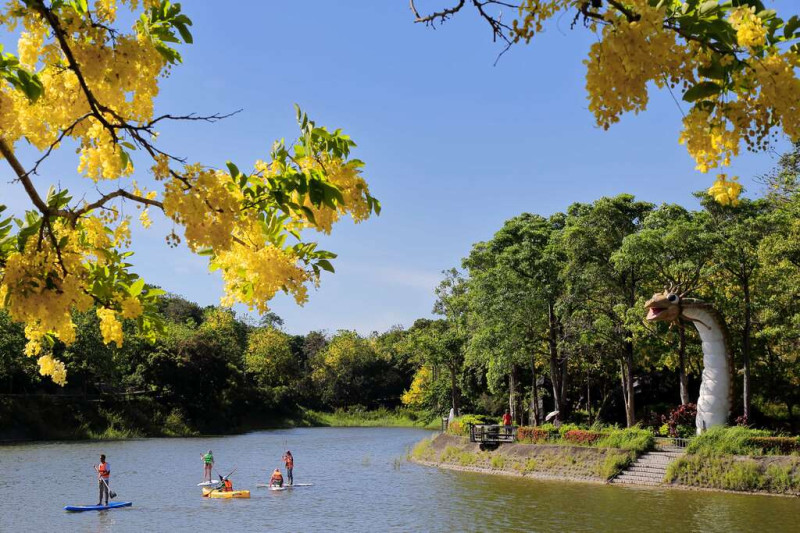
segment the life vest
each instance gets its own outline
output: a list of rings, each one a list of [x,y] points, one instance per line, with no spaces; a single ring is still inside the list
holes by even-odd
[[[287,469],[289,469],[293,468],[293,458],[291,455],[287,455],[285,458],[285,465]]]
[[[271,479],[271,484],[278,484],[282,485],[283,481],[283,477],[281,473],[279,472],[274,472]]]
[[[232,484],[232,482],[231,481],[226,479],[223,483],[224,483],[223,491],[225,492],[229,492],[233,491]]]
[[[108,479],[110,475],[110,467],[109,469],[108,463],[100,463],[98,466],[98,470],[100,477],[104,479]]]
[[[205,454],[203,458],[205,464],[209,465],[213,463],[213,455],[209,454]]]

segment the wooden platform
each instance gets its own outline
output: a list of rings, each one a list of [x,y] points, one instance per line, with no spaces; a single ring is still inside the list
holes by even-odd
[[[506,443],[514,443],[516,435],[516,429],[514,426],[492,425],[478,425],[470,424],[469,428],[470,438],[470,442],[493,444]]]

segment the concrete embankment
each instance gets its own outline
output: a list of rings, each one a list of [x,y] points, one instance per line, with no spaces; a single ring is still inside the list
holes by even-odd
[[[424,465],[456,470],[545,479],[583,482],[604,483],[621,473],[613,482],[669,488],[777,495],[800,495],[800,456],[730,456],[712,457],[700,455],[687,455],[671,450],[656,449],[644,454],[637,459],[634,453],[624,449],[542,444],[503,444],[492,450],[482,450],[478,443],[470,443],[467,438],[444,434],[419,442],[410,453],[410,460]]]
[[[481,450],[478,443],[470,443],[467,438],[445,434],[441,434],[421,442],[411,451],[410,460],[422,464],[457,470],[547,479],[556,479],[585,482],[603,483],[631,460],[629,452],[618,449],[555,445],[529,444],[503,444],[493,450]]]

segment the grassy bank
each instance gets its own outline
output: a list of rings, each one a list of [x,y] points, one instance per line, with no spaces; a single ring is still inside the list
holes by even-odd
[[[441,426],[438,418],[425,417],[413,411],[405,410],[393,410],[381,409],[368,411],[364,410],[339,410],[332,412],[324,412],[302,409],[302,416],[304,425],[322,427],[414,427],[430,429],[437,429]]]
[[[470,443],[466,437],[449,434],[441,434],[432,439],[426,439],[416,445],[409,453],[410,460],[448,468],[465,469],[524,476],[543,477],[602,482],[617,474],[632,462],[640,452],[630,447],[604,447],[593,445],[577,445],[566,442],[558,442],[543,444],[520,443],[504,444],[493,450],[483,449],[476,443]],[[621,443],[625,440],[617,436],[613,442]]]
[[[687,454],[670,465],[667,471],[667,481],[687,486],[742,491],[758,491],[774,493],[800,495],[800,441],[795,437],[774,437],[767,431],[736,427],[726,428],[715,428],[696,438],[687,449]]]

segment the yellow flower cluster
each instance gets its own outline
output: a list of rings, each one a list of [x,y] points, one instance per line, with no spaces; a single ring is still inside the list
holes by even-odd
[[[348,213],[357,224],[370,216],[370,209],[365,196],[368,189],[366,182],[360,175],[359,169],[351,164],[325,157],[321,162],[310,158],[304,158],[298,162],[303,170],[313,169],[318,170],[324,169],[329,181],[340,190],[344,199],[344,205],[338,205],[336,210],[325,207],[315,207],[307,196],[305,200],[305,206],[311,209],[314,214],[315,224],[307,224],[329,235],[333,225],[340,217]]]
[[[622,114],[631,111],[637,113],[646,108],[648,101],[647,83],[653,82],[659,87],[670,85],[684,84],[694,79],[691,61],[694,50],[678,43],[675,33],[663,29],[664,8],[652,8],[646,0],[631,0],[631,4],[641,16],[638,20],[630,21],[623,15],[610,11],[605,15],[609,23],[603,27],[601,40],[591,46],[588,60],[584,61],[587,67],[586,77],[590,111],[594,114],[598,124],[606,129],[612,124],[618,122]]]
[[[113,143],[109,133],[95,118],[79,119],[90,111],[90,103],[73,71],[64,68],[65,56],[43,20],[27,9],[11,10],[8,6],[0,23],[12,30],[21,21],[24,27],[18,42],[18,52],[22,65],[31,68],[39,64],[38,75],[44,89],[44,95],[32,105],[22,93],[6,84],[0,86],[0,129],[6,142],[13,144],[23,137],[39,150],[44,150],[54,143],[62,131],[72,128],[67,136],[80,141],[80,158],[79,171],[94,179],[115,179],[132,174],[133,167],[129,160],[123,159],[120,148]],[[153,99],[158,93],[158,81],[165,72],[166,63],[149,40],[130,35],[116,34],[112,40],[107,30],[80,17],[73,17],[62,21],[70,48],[90,90],[96,100],[130,122],[143,123],[153,118]],[[104,0],[96,3],[98,20],[110,21],[115,17],[117,1]],[[106,113],[105,118],[111,121],[111,115]],[[26,15],[14,16],[15,11]]]
[[[283,250],[271,245],[263,245],[256,247],[250,247],[235,243],[229,250],[218,252],[212,263],[212,267],[221,269],[225,287],[225,295],[222,299],[222,305],[231,306],[237,301],[246,304],[250,310],[256,310],[262,314],[270,311],[267,302],[273,298],[279,290],[292,295],[298,304],[307,302],[307,290],[305,283],[313,279],[312,275],[297,265],[297,258],[288,250]],[[249,232],[253,241],[257,239],[263,240],[259,229],[255,227]],[[251,237],[244,237],[249,242]]]
[[[739,151],[740,137],[737,131],[726,128],[727,121],[715,117],[708,111],[697,108],[693,108],[683,119],[683,130],[680,135],[679,142],[686,145],[688,151],[697,163],[696,169],[704,173],[710,169],[717,167],[721,164],[726,166],[730,164],[731,157],[737,155]]]
[[[226,250],[230,248],[235,227],[239,218],[243,196],[240,189],[235,185],[227,173],[215,170],[204,169],[199,165],[188,165],[180,179],[174,177],[166,182],[163,201],[165,214],[185,227],[185,236],[188,246],[193,250],[210,247],[216,250]]]
[[[105,308],[98,308],[96,312],[97,315],[100,320],[100,328],[104,343],[107,344],[115,342],[118,348],[122,346],[123,340],[122,324],[118,320],[115,311]]]
[[[755,13],[756,8],[753,6],[750,7],[740,6],[731,11],[728,19],[731,25],[736,31],[737,42],[742,47],[752,49],[762,47],[766,44],[766,40],[767,30],[764,26],[761,20]]]
[[[720,174],[714,184],[708,190],[708,194],[712,196],[717,202],[723,205],[737,205],[742,190],[742,186],[738,182],[738,177],[731,177],[729,180],[725,174]]]
[[[781,125],[785,133],[794,141],[800,139],[800,81],[796,74],[796,70],[800,65],[800,57],[791,51],[783,54],[776,53],[760,59],[754,58],[749,62],[754,76],[760,88],[759,101],[760,106],[769,110],[769,117],[765,117],[765,123],[773,122]]]
[[[123,319],[134,319],[138,317],[142,314],[144,310],[142,304],[137,298],[130,297],[125,299],[121,302],[121,315]]]
[[[53,358],[50,354],[39,357],[38,362],[40,374],[44,376],[50,376],[55,383],[62,386],[66,384],[66,368],[63,362]]]
[[[0,285],[0,308],[5,308],[13,320],[26,324],[25,333],[27,339],[26,354],[30,356],[37,355],[42,351],[42,342],[46,334],[52,333],[68,345],[75,340],[75,328],[71,318],[72,308],[85,312],[92,304],[92,298],[85,293],[86,270],[82,263],[80,252],[76,247],[77,235],[68,233],[65,229],[62,233],[70,236],[58,255],[49,240],[40,241],[34,236],[29,238],[23,253],[12,253],[7,257]]]
[[[519,5],[519,15],[522,19],[515,19],[512,23],[512,36],[515,41],[524,40],[527,44],[531,40],[536,33],[540,33],[543,28],[543,23],[558,12],[563,10],[570,6],[573,2],[572,0],[526,0]]]

